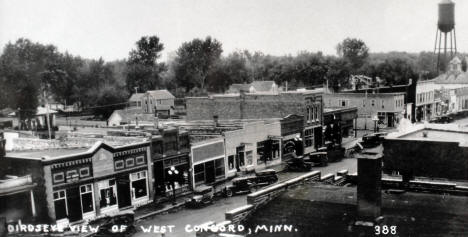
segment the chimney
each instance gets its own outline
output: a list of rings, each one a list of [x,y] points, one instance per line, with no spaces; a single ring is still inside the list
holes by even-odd
[[[373,221],[381,215],[381,189],[382,167],[382,155],[377,153],[361,153],[359,158],[357,158],[358,162],[358,174],[357,197],[357,207],[358,219],[361,221]]]

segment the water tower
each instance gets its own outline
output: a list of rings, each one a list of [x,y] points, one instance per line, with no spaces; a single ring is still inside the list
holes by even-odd
[[[455,4],[450,0],[442,0],[438,5],[438,23],[436,32],[436,36],[434,50],[434,54],[438,53],[437,54],[437,71],[445,71],[449,58],[451,58],[455,55],[457,50],[456,47],[455,21],[455,15],[454,10]]]

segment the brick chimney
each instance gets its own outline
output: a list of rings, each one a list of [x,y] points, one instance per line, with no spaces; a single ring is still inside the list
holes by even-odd
[[[357,158],[358,162],[357,206],[358,219],[362,221],[372,221],[381,215],[381,189],[382,167],[382,155],[378,153],[361,153],[359,157]]]

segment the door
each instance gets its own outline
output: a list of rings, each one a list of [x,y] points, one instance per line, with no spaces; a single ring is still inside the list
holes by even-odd
[[[77,221],[82,220],[82,216],[81,201],[79,187],[74,187],[67,189],[67,195],[66,193],[67,198],[68,214],[68,218],[70,222],[74,222]]]
[[[130,182],[128,174],[125,175],[119,176],[117,179],[117,194],[118,204],[119,208],[127,207],[131,205],[131,203]]]
[[[154,173],[154,185],[155,195],[164,196],[165,194],[164,172],[163,162],[161,161],[156,161],[158,162],[154,162],[153,175]]]
[[[215,168],[214,161],[210,161],[205,163],[205,170],[206,178],[205,182],[208,183],[214,183],[216,179],[215,178]]]
[[[387,123],[388,127],[394,127],[394,115],[395,114],[389,113],[387,115]]]

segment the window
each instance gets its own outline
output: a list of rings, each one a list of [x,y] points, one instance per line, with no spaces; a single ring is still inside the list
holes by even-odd
[[[100,197],[99,204],[100,202],[100,207],[103,208],[115,205],[117,200],[116,197],[116,183],[114,179],[109,180],[103,181],[98,184],[99,186],[99,191]]]
[[[312,147],[313,143],[314,137],[313,129],[306,129],[304,133],[305,147]]]
[[[253,152],[251,151],[247,151],[246,154],[247,161],[247,165],[252,165],[253,163]]]
[[[319,119],[318,117],[319,113],[318,114],[319,107],[315,106],[317,107],[314,107],[314,116],[316,121],[320,120]]]
[[[122,169],[124,168],[124,164],[123,160],[119,160],[115,161],[115,169],[117,170]]]
[[[339,104],[341,107],[345,107],[348,106],[349,102],[346,100],[339,100]]]
[[[371,100],[371,106],[373,106],[374,108],[375,104],[375,100]]]
[[[145,161],[144,156],[138,156],[140,157],[136,157],[136,160],[135,158],[136,161],[137,166],[138,165],[145,164]]]
[[[86,177],[87,177],[91,174],[90,173],[89,167],[82,167],[84,168],[80,168],[80,176],[81,178]]]
[[[261,164],[264,163],[266,157],[265,150],[265,141],[260,141],[262,142],[257,142],[257,164]]]
[[[64,174],[63,172],[57,172],[59,173],[54,173],[53,176],[53,182],[55,183],[59,183],[64,182],[65,179]]]
[[[234,159],[234,155],[230,155],[229,157],[228,155],[228,168],[229,170],[233,170],[235,168]]]
[[[135,162],[133,158],[127,158],[125,162],[126,163],[126,167],[133,167],[134,166],[134,162]]]
[[[85,213],[94,211],[93,199],[92,186],[91,184],[88,184],[80,186],[80,191],[82,206],[82,212]]]
[[[307,121],[311,121],[312,119],[312,112],[310,107],[307,107]]]
[[[142,172],[132,173],[131,176],[131,183],[133,198],[136,199],[147,196],[147,188],[146,175],[146,171],[140,171]]]
[[[204,164],[197,164],[199,165],[195,165],[194,168],[195,183],[204,182],[205,178],[205,171]]]
[[[278,159],[280,156],[280,144],[279,140],[272,140],[272,159]]]
[[[224,158],[219,159],[215,160],[215,176],[218,177],[223,176],[225,175]]]
[[[66,197],[65,190],[60,190],[53,193],[54,203],[56,219],[58,220],[63,219],[67,217],[68,210],[67,209]]]
[[[66,172],[66,176],[67,182],[77,181],[79,179],[78,172],[75,170],[70,170]]]

